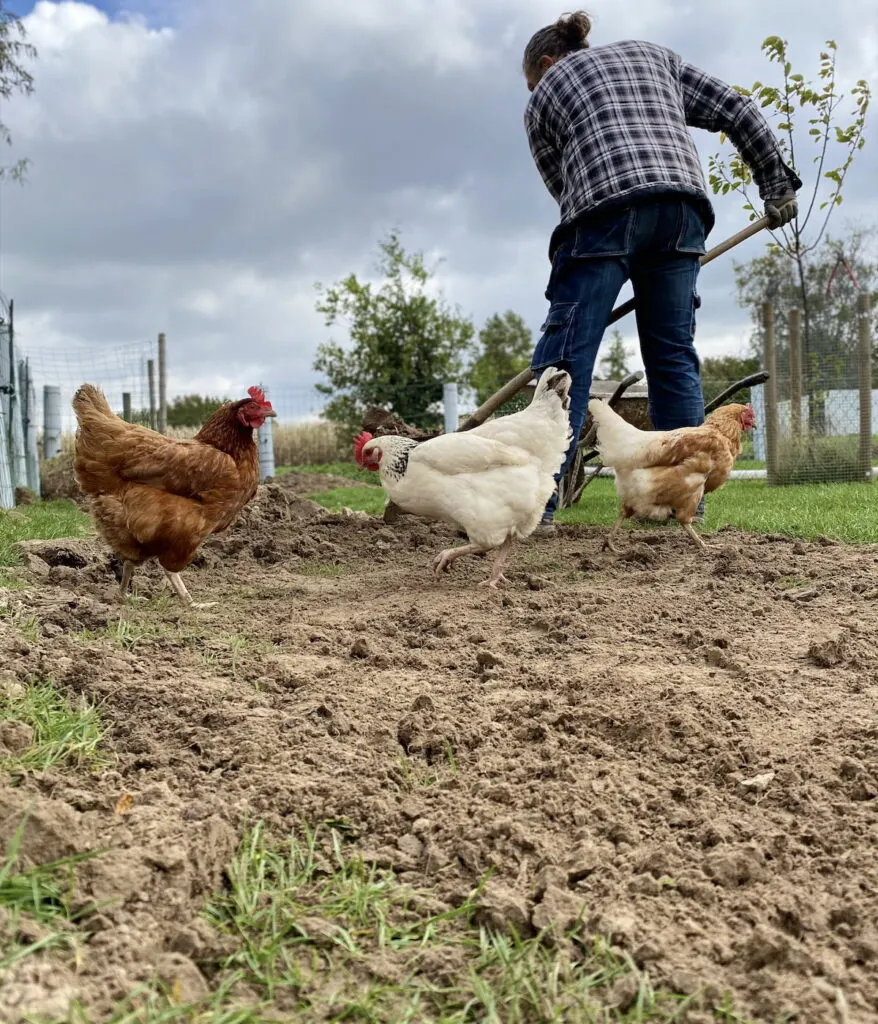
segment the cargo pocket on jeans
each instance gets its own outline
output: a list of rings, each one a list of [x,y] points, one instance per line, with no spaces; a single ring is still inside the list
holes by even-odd
[[[531,365],[535,371],[544,369],[549,366],[558,365],[569,359],[577,303],[557,303],[551,306],[546,319],[541,328],[542,335],[536,347]]]

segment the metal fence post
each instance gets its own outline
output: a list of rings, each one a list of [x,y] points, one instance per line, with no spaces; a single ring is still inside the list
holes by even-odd
[[[264,482],[266,479],[273,478],[275,474],[275,467],[273,437],[273,418],[267,418],[257,432],[257,440],[259,456],[260,482]]]
[[[40,469],[38,445],[38,430],[36,400],[36,388],[30,372],[29,364],[26,360],[23,364],[24,372],[22,385],[24,390],[26,415],[24,421],[25,458],[27,479],[27,485],[34,494],[39,497],[40,493]]]
[[[444,429],[447,434],[458,430],[460,425],[458,407],[458,386],[456,382],[444,383],[443,390],[444,422]]]
[[[56,385],[43,385],[43,456],[46,460],[56,457],[61,452],[62,419],[61,404],[61,387]]]

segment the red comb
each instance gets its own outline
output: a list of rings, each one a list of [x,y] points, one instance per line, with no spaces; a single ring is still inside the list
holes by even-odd
[[[270,407],[270,402],[266,401],[264,390],[259,387],[253,386],[248,389],[248,393],[252,400],[266,407]]]
[[[353,446],[355,459],[357,463],[362,465],[362,450],[365,445],[366,444],[373,439],[373,435],[367,431],[363,431],[354,439]]]

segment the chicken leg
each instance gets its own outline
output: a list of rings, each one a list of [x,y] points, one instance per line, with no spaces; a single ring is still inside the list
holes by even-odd
[[[496,550],[493,563],[491,576],[486,580],[480,582],[478,586],[486,586],[497,589],[500,582],[506,583],[510,582],[501,571],[508,557],[512,542],[511,538],[507,538],[507,540]]]
[[[216,602],[207,602],[197,603],[193,601],[179,573],[171,572],[165,569],[165,573],[174,591],[184,604],[194,609],[202,609],[213,606]]]
[[[135,567],[135,563],[129,560],[124,560],[123,564],[121,581],[120,582],[120,599],[123,600],[128,592]]]

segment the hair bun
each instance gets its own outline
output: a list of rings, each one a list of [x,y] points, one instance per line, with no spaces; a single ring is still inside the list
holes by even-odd
[[[556,21],[556,28],[559,34],[569,46],[576,48],[584,47],[587,43],[592,25],[589,15],[583,11],[579,11],[569,14],[563,15]]]

